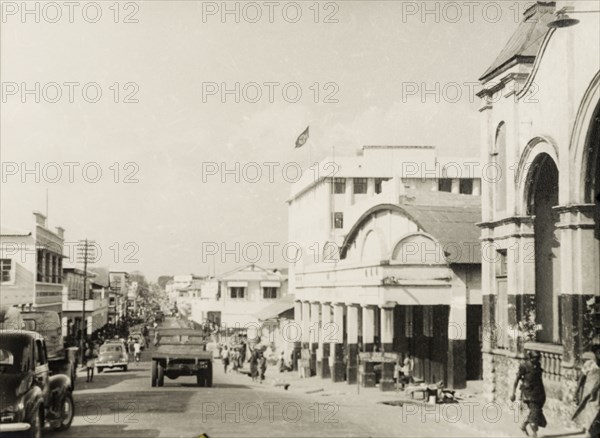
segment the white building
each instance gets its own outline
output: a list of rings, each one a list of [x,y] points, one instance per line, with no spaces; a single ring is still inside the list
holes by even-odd
[[[26,306],[31,309],[61,312],[62,308],[62,294],[63,284],[62,271],[64,240],[64,229],[58,226],[54,232],[47,227],[46,215],[34,211],[35,223],[32,231],[21,231],[2,228],[0,238],[0,259],[2,275],[0,289],[0,299],[3,305],[11,305]]]
[[[359,352],[368,354],[376,350],[398,357],[410,353],[415,357],[415,376],[426,381],[444,380],[449,387],[462,388],[466,380],[481,378],[481,362],[479,334],[481,317],[479,232],[475,224],[480,220],[480,179],[476,176],[479,160],[437,160],[434,147],[364,147],[362,156],[329,158],[320,163],[320,170],[329,168],[335,171],[313,179],[306,178],[293,185],[289,205],[289,239],[303,251],[290,265],[291,292],[295,295],[295,318],[300,329],[296,349],[302,348],[301,366],[305,375],[314,374],[354,384],[359,376],[357,358]],[[361,381],[365,386],[375,385],[377,379],[372,363],[362,368]],[[393,367],[383,366],[380,384],[382,390],[391,389]]]
[[[287,295],[287,276],[280,271],[265,269],[252,264],[221,275],[204,283],[199,297],[190,299],[192,319],[198,323],[210,321],[222,327],[241,329],[260,326],[256,314]]]

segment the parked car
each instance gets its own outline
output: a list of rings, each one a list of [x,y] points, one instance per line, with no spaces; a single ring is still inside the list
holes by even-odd
[[[71,381],[68,375],[60,374],[51,375],[48,360],[45,340],[39,333],[21,330],[17,331],[0,330],[0,436],[12,436],[23,435],[40,438],[45,425],[56,430],[67,430],[73,421],[74,409]]]
[[[105,369],[122,368],[124,372],[128,370],[129,357],[127,353],[127,348],[125,343],[121,341],[110,341],[105,343],[100,347],[98,357],[96,360],[96,367],[99,374]]]

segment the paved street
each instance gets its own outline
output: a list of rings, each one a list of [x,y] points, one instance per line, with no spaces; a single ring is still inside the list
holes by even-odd
[[[437,422],[429,420],[424,424],[419,416],[403,418],[401,408],[364,402],[354,394],[354,388],[347,393],[333,394],[326,397],[318,393],[306,394],[302,391],[273,386],[273,380],[281,376],[273,370],[268,370],[265,384],[253,383],[247,375],[234,373],[224,374],[219,360],[214,361],[214,386],[210,388],[197,388],[194,377],[183,377],[176,380],[165,379],[165,387],[153,389],[150,385],[150,351],[145,351],[139,364],[130,364],[129,371],[105,371],[94,376],[93,382],[86,383],[84,374],[80,371],[75,392],[76,415],[70,430],[51,436],[70,437],[112,437],[116,436],[139,437],[193,437],[205,432],[210,437],[270,437],[289,436],[304,437],[417,436],[478,436],[477,432],[459,424],[451,425],[443,421]]]

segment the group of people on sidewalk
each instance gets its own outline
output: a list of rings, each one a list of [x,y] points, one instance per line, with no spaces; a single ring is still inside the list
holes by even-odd
[[[536,437],[538,429],[547,427],[547,420],[544,414],[543,409],[546,400],[546,396],[542,376],[543,372],[540,361],[541,354],[536,351],[529,351],[527,360],[520,365],[510,398],[513,403],[516,399],[516,390],[520,382],[521,400],[528,410],[528,414],[520,428],[526,435]],[[583,355],[584,363],[575,396],[575,401],[578,405],[572,417],[579,425],[585,428],[589,438],[600,438],[600,344],[595,344],[591,350]]]
[[[226,345],[222,348],[221,353],[222,363],[224,368],[224,372],[227,373],[230,363],[233,371],[238,371],[242,369],[245,362],[246,353],[244,344],[244,348],[233,348]],[[250,368],[250,376],[253,381],[260,380],[261,384],[265,379],[265,375],[267,367],[267,360],[263,351],[258,349],[252,350],[248,361]]]

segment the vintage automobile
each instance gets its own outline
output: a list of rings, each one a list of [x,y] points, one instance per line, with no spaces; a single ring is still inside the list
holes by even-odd
[[[182,328],[166,328],[158,330],[158,342],[157,347],[152,356],[152,366],[151,387],[163,386],[165,376],[171,379],[176,379],[180,376],[196,376],[198,386],[212,387],[212,352],[206,351],[206,339],[202,331]]]
[[[98,373],[101,373],[104,369],[121,368],[126,372],[128,368],[129,358],[126,345],[123,341],[109,341],[100,346],[98,357],[96,360],[96,368]]]
[[[71,381],[67,375],[61,374],[50,375],[45,340],[39,333],[21,330],[0,330],[0,436],[22,436],[41,437],[43,427],[47,427],[57,430],[67,430],[73,421],[74,409]]]

